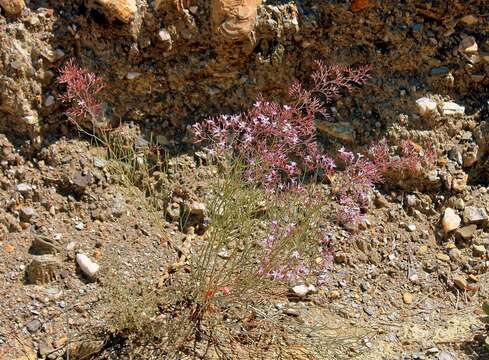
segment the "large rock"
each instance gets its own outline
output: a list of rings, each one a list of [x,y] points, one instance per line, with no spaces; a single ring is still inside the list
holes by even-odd
[[[44,284],[52,281],[57,279],[61,266],[61,261],[56,256],[50,255],[42,255],[38,256],[35,256],[32,261],[26,269],[26,279],[28,283],[33,284]]]
[[[436,101],[427,97],[423,97],[416,100],[416,104],[420,115],[424,116],[435,113],[437,110],[437,105]]]
[[[131,22],[134,18],[137,11],[136,0],[87,0],[86,2],[88,7],[97,9],[107,16],[108,19],[112,20],[116,19],[126,24]]]
[[[461,220],[460,216],[456,213],[454,209],[450,208],[446,208],[444,215],[442,219],[442,226],[445,233],[448,233],[456,229],[460,226],[461,222]]]
[[[487,222],[488,218],[487,211],[483,208],[479,208],[471,206],[468,206],[464,208],[463,217],[464,223],[469,224],[483,224],[483,223]]]
[[[448,101],[442,103],[441,110],[443,115],[464,115],[465,111],[465,107],[458,104],[454,102]]]
[[[211,24],[214,34],[222,37],[226,40],[235,41],[243,40],[250,36],[254,29],[257,13],[257,8],[260,4],[262,0],[244,0],[238,2],[234,0],[212,0],[211,5]]]
[[[336,139],[348,143],[353,143],[355,140],[355,131],[352,126],[350,122],[340,122],[336,123],[325,121],[316,121],[316,128],[323,133]]]
[[[4,9],[5,13],[11,16],[16,16],[20,15],[25,7],[25,3],[24,0],[0,0],[0,6]]]

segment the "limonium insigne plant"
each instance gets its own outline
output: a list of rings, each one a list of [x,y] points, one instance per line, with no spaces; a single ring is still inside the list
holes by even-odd
[[[211,142],[211,151],[218,156],[230,151],[243,159],[247,166],[245,177],[248,181],[261,183],[268,191],[279,191],[301,188],[301,183],[310,178],[321,178],[333,172],[335,168],[334,160],[325,154],[316,140],[315,120],[317,116],[329,117],[326,105],[340,96],[342,89],[349,91],[355,86],[367,82],[370,67],[361,67],[357,69],[335,65],[330,67],[317,60],[317,69],[312,76],[313,86],[307,90],[298,81],[291,85],[289,92],[293,99],[292,103],[285,105],[269,101],[259,97],[251,109],[238,115],[223,115],[209,119],[193,126],[196,142]]]

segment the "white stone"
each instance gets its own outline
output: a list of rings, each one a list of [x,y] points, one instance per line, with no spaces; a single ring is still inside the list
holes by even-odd
[[[169,32],[165,29],[161,29],[158,34],[161,41],[166,42],[171,42],[171,36]]]
[[[416,104],[418,108],[420,115],[426,115],[435,112],[437,109],[437,104],[434,100],[427,97],[423,97],[416,100]]]
[[[94,262],[89,258],[85,255],[80,253],[76,255],[76,261],[82,272],[90,278],[94,278],[99,270],[99,265]]]
[[[445,115],[463,115],[465,112],[465,107],[458,104],[454,102],[448,101],[447,102],[443,102],[442,107],[442,114]]]
[[[50,96],[47,96],[44,102],[45,107],[49,107],[53,105],[55,101],[54,97],[52,95],[48,95]]]
[[[416,225],[414,224],[408,224],[406,227],[408,231],[413,232],[416,230]]]
[[[448,233],[456,229],[460,226],[461,222],[461,217],[456,213],[454,209],[450,208],[446,208],[442,221],[442,226],[445,233]]]
[[[302,285],[297,285],[293,287],[292,288],[293,293],[298,296],[301,297],[305,297],[309,292],[309,286],[308,286],[304,284],[300,284]]]
[[[128,72],[126,76],[128,80],[133,80],[141,76],[142,74],[138,72]]]

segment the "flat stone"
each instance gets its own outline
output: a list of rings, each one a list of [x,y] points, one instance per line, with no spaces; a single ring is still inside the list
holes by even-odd
[[[416,231],[416,225],[414,224],[408,224],[406,227],[406,228],[409,232],[413,232]]]
[[[37,256],[34,256],[33,259],[26,269],[26,279],[28,283],[35,284],[44,284],[52,281],[57,279],[61,266],[61,261],[56,256],[52,255],[41,255]]]
[[[300,284],[302,285],[297,285],[295,286],[291,289],[294,294],[295,295],[301,297],[305,297],[310,291],[308,286],[304,284]]]
[[[477,226],[473,224],[471,225],[465,226],[456,230],[455,235],[459,238],[467,241],[473,238],[474,235],[476,230],[477,230]]]
[[[445,66],[440,67],[432,68],[431,73],[431,75],[438,76],[445,75],[449,73],[449,68]]]
[[[355,131],[352,126],[350,122],[340,122],[336,123],[325,121],[316,121],[316,128],[320,131],[327,135],[339,140],[349,143],[353,143],[355,140]]]
[[[453,355],[450,353],[446,351],[443,351],[439,353],[437,359],[440,360],[456,360],[457,358]]]
[[[42,324],[39,319],[36,319],[29,321],[26,325],[27,330],[31,333],[35,333],[36,332],[41,328]]]
[[[60,238],[51,239],[49,237],[37,235],[34,239],[29,250],[32,253],[36,255],[42,255],[51,254],[53,255],[59,253],[62,248],[62,242]]]
[[[456,229],[460,226],[461,222],[461,220],[460,216],[456,213],[454,209],[450,208],[446,208],[444,214],[442,221],[442,226],[445,233],[448,233]]]
[[[488,216],[485,209],[483,208],[479,208],[471,206],[467,206],[464,210],[463,215],[464,223],[469,224],[481,224],[485,223],[488,219]]]
[[[375,309],[374,308],[369,306],[365,306],[363,309],[366,314],[370,316],[373,316],[375,312]]]
[[[463,23],[467,25],[473,25],[478,23],[478,17],[477,17],[473,15],[465,15],[459,20]]]
[[[139,72],[128,72],[126,76],[127,79],[129,80],[133,80],[139,78],[142,74]]]
[[[486,250],[484,246],[484,245],[472,245],[473,255],[477,257],[481,257],[485,255],[486,254]]]
[[[298,309],[290,307],[288,307],[283,310],[284,314],[293,316],[298,317],[300,316],[300,311]]]
[[[457,275],[453,277],[453,282],[457,288],[461,290],[465,290],[467,286],[467,282],[464,276],[458,275]]]
[[[16,191],[21,193],[22,194],[27,194],[33,190],[32,186],[26,183],[21,183],[16,185]]]
[[[423,97],[416,100],[416,102],[417,107],[419,114],[423,116],[434,113],[437,111],[437,105],[436,101],[427,97]]]
[[[443,115],[464,115],[465,111],[465,107],[451,101],[445,101],[447,102],[443,102],[441,106],[441,110]]]
[[[443,262],[447,262],[446,263],[450,262],[450,260],[451,260],[449,255],[441,253],[437,253],[436,256],[437,259]]]
[[[80,193],[81,193],[85,192],[86,188],[93,182],[93,177],[91,173],[90,172],[84,173],[80,171],[75,171],[73,175],[71,180],[74,187],[75,192]]]

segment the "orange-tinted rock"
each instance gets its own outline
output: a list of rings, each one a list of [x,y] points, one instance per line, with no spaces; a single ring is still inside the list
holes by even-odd
[[[17,16],[21,14],[23,9],[25,8],[25,4],[24,0],[0,0],[0,5],[7,14],[13,16]]]
[[[257,8],[260,4],[262,0],[212,0],[211,7],[211,21],[213,32],[217,35],[222,36],[225,40],[237,41],[245,39],[251,34],[254,28],[257,14]]]
[[[124,23],[130,23],[134,18],[137,11],[136,0],[87,0],[87,6],[93,8],[97,8],[103,12],[110,20],[116,19]]]

